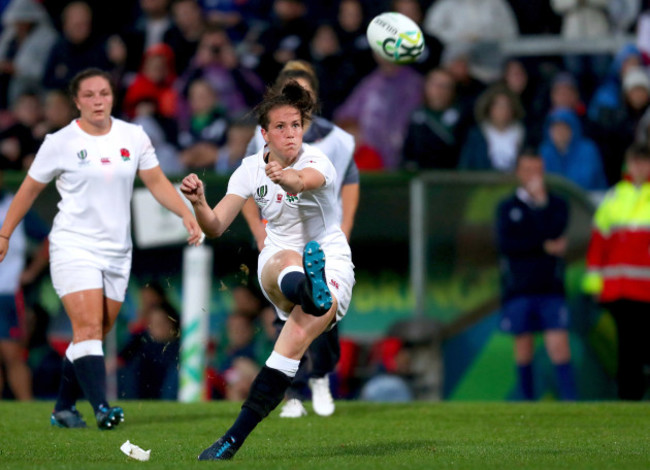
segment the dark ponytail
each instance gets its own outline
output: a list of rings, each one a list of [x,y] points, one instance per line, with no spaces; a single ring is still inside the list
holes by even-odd
[[[295,108],[300,112],[301,122],[304,126],[305,121],[311,120],[311,116],[315,106],[315,102],[311,94],[301,86],[295,80],[291,80],[279,86],[270,88],[265,95],[263,100],[255,109],[259,125],[266,130],[268,130],[269,118],[269,114],[273,109],[284,106],[290,106]]]

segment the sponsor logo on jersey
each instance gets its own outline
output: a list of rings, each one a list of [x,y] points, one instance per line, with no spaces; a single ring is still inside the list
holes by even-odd
[[[120,155],[123,161],[130,161],[130,154],[129,150],[125,148],[121,148],[120,151]]]
[[[258,187],[256,191],[256,193],[255,200],[258,205],[263,206],[265,205],[270,201],[265,197],[268,193],[268,189],[267,185],[263,185],[259,187]]]
[[[101,159],[102,166],[103,165],[111,164],[111,160],[109,158],[103,157]]]
[[[281,203],[283,198],[283,195],[281,194],[277,194],[276,199],[276,203]]]

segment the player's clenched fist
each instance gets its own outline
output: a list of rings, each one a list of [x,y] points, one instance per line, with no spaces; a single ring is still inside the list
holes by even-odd
[[[282,184],[283,177],[285,173],[281,165],[277,161],[272,161],[267,164],[265,168],[266,174],[271,180],[274,184]]]
[[[184,196],[193,204],[194,204],[200,201],[204,198],[204,194],[203,183],[196,174],[192,173],[183,179],[181,184],[180,189]]]

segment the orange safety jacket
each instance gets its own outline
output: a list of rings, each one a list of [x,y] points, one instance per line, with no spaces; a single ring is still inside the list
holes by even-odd
[[[598,295],[601,302],[609,302],[622,299],[650,302],[650,180],[638,187],[626,179],[611,188],[596,211],[590,244],[587,255],[587,271],[582,288],[588,293]]]

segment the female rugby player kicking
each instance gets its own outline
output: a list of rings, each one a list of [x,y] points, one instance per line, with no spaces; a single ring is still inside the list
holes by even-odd
[[[193,173],[182,181],[181,190],[193,205],[198,222],[207,236],[219,237],[228,228],[249,197],[253,197],[267,222],[265,245],[258,258],[258,279],[265,295],[286,322],[265,365],[256,378],[233,426],[218,440],[199,455],[199,460],[223,460],[232,458],[255,426],[279,404],[298,369],[300,360],[312,341],[342,318],[349,307],[354,278],[350,249],[339,222],[335,170],[330,160],[320,151],[302,142],[304,123],[309,120],[315,103],[311,95],[293,80],[280,88],[271,89],[256,109],[263,136],[267,146],[254,155],[245,158],[230,179],[226,195],[212,210],[206,202],[202,181]]]

